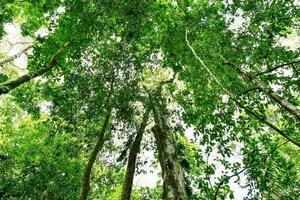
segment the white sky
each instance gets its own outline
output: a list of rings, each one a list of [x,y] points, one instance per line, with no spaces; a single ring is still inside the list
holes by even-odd
[[[25,48],[33,42],[31,38],[29,37],[23,37],[21,34],[20,26],[17,24],[8,23],[4,25],[4,30],[6,34],[0,42],[0,50],[5,53],[7,53],[8,56],[12,56],[20,52],[21,50]],[[27,64],[27,57],[25,53],[24,52],[21,56],[14,60],[14,63],[17,67],[22,68],[26,68]],[[27,52],[30,53],[30,51]]]

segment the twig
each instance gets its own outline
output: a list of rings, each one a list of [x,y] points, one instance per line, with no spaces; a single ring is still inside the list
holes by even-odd
[[[255,76],[259,76],[264,74],[272,72],[282,67],[295,64],[300,63],[300,60],[298,60],[291,62],[282,64],[274,67],[270,69],[268,69],[264,71],[260,72],[256,74],[255,75]]]
[[[30,49],[35,45],[33,44],[31,45],[30,45],[25,48],[16,54],[12,56],[7,58],[0,61],[0,66],[1,66],[14,60],[21,56],[21,55]]]
[[[247,168],[243,168],[243,169],[231,175],[226,177],[220,181],[216,189],[213,200],[217,200],[217,197],[220,189],[223,184],[227,181],[234,177],[239,175],[245,171],[246,169]],[[262,158],[262,161],[265,162],[270,155],[275,152],[275,150],[279,149],[281,147],[289,142],[290,141],[286,141],[281,144],[277,146],[270,152]]]

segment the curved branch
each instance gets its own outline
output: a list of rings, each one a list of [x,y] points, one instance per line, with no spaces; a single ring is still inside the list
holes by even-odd
[[[243,169],[231,175],[226,177],[219,182],[216,189],[213,200],[217,200],[217,197],[220,189],[223,184],[227,181],[234,177],[239,175],[245,171],[246,169],[247,168],[243,168]],[[270,152],[262,158],[262,162],[265,162],[269,156],[273,153],[278,149],[290,141],[286,141],[281,144],[277,146]]]
[[[214,194],[213,200],[217,200],[217,198],[219,191],[221,187],[225,182],[230,180],[232,178],[239,175],[239,174],[243,173],[246,169],[247,168],[243,168],[243,169],[229,176],[228,176],[221,180],[217,186],[216,190]]]
[[[255,76],[259,76],[264,74],[272,72],[282,67],[285,67],[286,66],[300,63],[300,60],[295,60],[297,61],[293,61],[291,62],[278,65],[270,69],[268,69],[264,71],[260,72],[256,74],[255,75]]]
[[[17,79],[13,80],[10,81],[0,85],[0,95],[5,94],[6,94],[12,90],[13,89],[35,78],[44,74],[49,71],[57,65],[57,62],[63,53],[66,48],[69,44],[69,42],[66,42],[52,57],[48,64],[44,66],[38,70],[34,72],[29,72],[29,73],[19,77]]]

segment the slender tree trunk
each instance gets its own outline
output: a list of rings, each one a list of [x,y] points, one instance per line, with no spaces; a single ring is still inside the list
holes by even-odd
[[[130,200],[133,182],[135,171],[137,155],[138,154],[140,150],[140,146],[145,128],[146,127],[149,116],[149,110],[147,109],[143,117],[143,119],[138,131],[137,132],[137,136],[136,134],[135,140],[130,149],[127,166],[125,178],[123,185],[121,200]]]
[[[44,74],[54,68],[57,64],[58,59],[59,59],[67,46],[68,44],[69,46],[69,42],[66,42],[52,57],[48,64],[44,66],[40,69],[34,72],[30,72],[16,79],[0,85],[0,95],[5,94],[6,94],[12,90],[13,89],[35,78]]]
[[[183,170],[178,159],[176,151],[176,147],[174,139],[171,128],[166,124],[165,120],[159,119],[163,116],[159,116],[154,106],[153,110],[155,122],[155,126],[152,129],[156,141],[159,159],[162,171],[163,185],[163,191],[164,189],[163,198],[165,200],[186,200],[188,199],[186,191],[184,176]]]
[[[222,56],[221,57],[224,63],[228,65],[233,69],[243,78],[250,81],[257,86],[257,88],[267,95],[274,101],[277,103],[288,112],[292,115],[299,121],[300,121],[300,109],[293,105],[283,98],[277,95],[272,89],[265,86],[263,84],[259,79],[254,76],[251,75],[244,71],[234,64],[226,59]]]
[[[90,188],[90,179],[92,168],[95,162],[96,158],[98,154],[101,150],[103,146],[104,142],[104,138],[105,134],[109,121],[111,114],[110,110],[107,114],[103,125],[102,128],[99,133],[97,142],[94,148],[89,157],[88,163],[86,167],[83,175],[81,189],[80,200],[85,200],[87,199]]]

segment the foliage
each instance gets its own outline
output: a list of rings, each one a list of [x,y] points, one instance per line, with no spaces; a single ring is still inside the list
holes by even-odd
[[[89,199],[119,199],[125,177],[125,164],[134,139],[139,129],[145,110],[150,109],[150,118],[142,142],[140,155],[157,154],[161,153],[150,129],[159,122],[171,127],[176,151],[174,160],[178,159],[184,173],[185,187],[190,199],[237,199],[240,192],[231,185],[235,184],[249,191],[245,199],[297,199],[300,192],[300,161],[299,154],[300,132],[299,47],[285,45],[283,41],[289,40],[293,32],[299,33],[300,8],[296,1],[284,0],[223,1],[197,0],[158,1],[56,0],[47,1],[43,0],[1,0],[0,5],[0,39],[5,33],[3,27],[8,22],[21,24],[22,34],[31,37],[34,41],[32,54],[28,54],[27,72],[16,70],[9,61],[0,66],[0,199],[75,199],[79,197],[83,172],[95,145],[106,114],[112,112],[111,118],[105,131],[104,144],[93,166]],[[161,199],[162,194],[167,193],[160,182],[154,188],[134,186],[131,199]],[[144,167],[148,170],[148,164],[139,157],[136,175]],[[159,112],[159,119],[155,118],[155,109]]]

